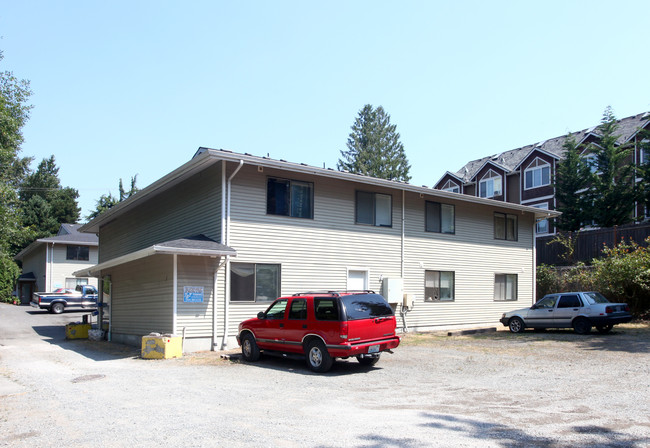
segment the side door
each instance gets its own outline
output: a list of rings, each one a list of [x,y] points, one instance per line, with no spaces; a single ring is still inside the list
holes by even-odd
[[[89,287],[83,289],[82,308],[96,308],[98,295],[94,288]]]
[[[255,329],[255,333],[257,342],[260,347],[275,350],[283,350],[285,337],[284,332],[284,324],[288,299],[278,299],[266,310],[264,319],[259,320],[258,324],[259,326]]]
[[[284,342],[286,346],[285,350],[299,353],[303,353],[302,340],[308,330],[307,311],[307,298],[293,298],[290,303],[284,324]]]
[[[554,326],[554,316],[555,306],[557,303],[557,296],[548,296],[539,301],[528,310],[525,322],[526,326],[534,328],[548,328]]]
[[[568,328],[572,326],[573,319],[581,313],[583,306],[578,294],[564,294],[559,297],[559,301],[554,316],[554,326],[558,328]]]

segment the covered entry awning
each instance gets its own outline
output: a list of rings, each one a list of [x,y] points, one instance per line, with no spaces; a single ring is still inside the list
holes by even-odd
[[[102,271],[107,269],[154,255],[159,254],[217,257],[226,256],[236,256],[236,251],[229,247],[219,243],[202,234],[194,236],[155,244],[147,248],[127,254],[79,271],[72,273],[78,277],[100,277]]]

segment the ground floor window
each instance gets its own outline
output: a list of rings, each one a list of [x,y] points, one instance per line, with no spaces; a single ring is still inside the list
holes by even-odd
[[[454,301],[455,279],[454,272],[436,271],[431,271],[427,270],[425,273],[425,301]]]
[[[280,276],[281,270],[279,264],[232,263],[231,264],[230,274],[231,284],[230,301],[274,301],[280,294]]]
[[[517,274],[495,274],[494,301],[513,301],[517,300]]]
[[[65,288],[68,289],[75,289],[77,285],[88,285],[88,279],[86,278],[66,278],[65,281]]]

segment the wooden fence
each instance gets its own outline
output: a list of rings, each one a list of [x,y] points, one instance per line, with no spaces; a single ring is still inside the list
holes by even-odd
[[[579,262],[589,264],[593,258],[601,258],[604,245],[611,248],[622,240],[626,242],[633,241],[642,246],[646,246],[645,240],[650,234],[650,221],[638,224],[634,224],[576,232],[569,232],[565,235],[573,238],[574,252],[572,259],[566,261],[562,257],[566,251],[565,247],[559,243],[550,243],[557,235],[538,237],[536,241],[536,251],[537,265],[543,264],[552,265],[573,265]]]

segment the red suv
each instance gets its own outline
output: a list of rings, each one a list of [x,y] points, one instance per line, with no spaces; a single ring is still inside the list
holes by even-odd
[[[247,320],[239,324],[237,339],[245,360],[253,362],[259,359],[260,351],[302,355],[306,357],[308,367],[315,372],[325,372],[330,369],[335,358],[348,358],[354,355],[362,365],[371,366],[376,364],[382,352],[395,348],[399,345],[400,339],[396,334],[396,319],[392,309],[384,297],[371,291],[347,291],[343,292],[325,292],[303,293],[279,298],[272,303],[265,312],[258,313],[257,318]]]

